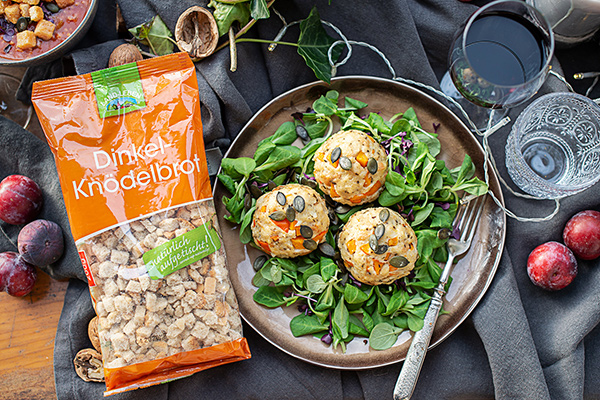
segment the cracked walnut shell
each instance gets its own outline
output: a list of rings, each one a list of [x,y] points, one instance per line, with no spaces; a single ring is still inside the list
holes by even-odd
[[[102,361],[102,355],[93,349],[82,349],[76,354],[74,361],[75,370],[78,376],[87,382],[104,382],[104,371]]]
[[[175,39],[180,50],[187,52],[193,59],[198,60],[207,57],[213,53],[217,46],[219,35],[217,24],[211,12],[204,7],[194,6],[182,13],[178,19],[175,30]]]

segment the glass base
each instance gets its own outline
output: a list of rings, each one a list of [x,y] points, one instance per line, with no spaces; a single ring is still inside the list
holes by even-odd
[[[494,126],[504,118],[509,111],[506,109],[492,109],[478,106],[465,99],[457,89],[452,80],[449,72],[447,71],[440,82],[440,86],[443,93],[455,100],[466,113],[471,121],[480,132],[484,132]],[[460,109],[455,104],[450,103],[450,109],[462,119],[466,119]],[[467,126],[472,131],[476,131],[468,121],[465,121]]]
[[[9,119],[15,122],[24,128],[27,128],[31,120],[33,112],[32,107],[21,102],[16,99],[15,95],[19,87],[20,83],[19,79],[11,75],[0,73],[0,115]]]

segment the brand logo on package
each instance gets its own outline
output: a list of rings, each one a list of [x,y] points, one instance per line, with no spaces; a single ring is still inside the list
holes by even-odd
[[[98,71],[91,72],[100,118],[105,118],[115,116],[142,109],[146,106],[138,68],[135,62],[118,66]]]
[[[88,281],[89,286],[92,287],[96,286],[94,278],[92,273],[91,272],[88,260],[84,251],[78,251],[84,271]]]

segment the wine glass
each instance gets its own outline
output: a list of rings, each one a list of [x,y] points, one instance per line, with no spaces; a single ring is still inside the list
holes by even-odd
[[[478,129],[492,126],[494,117],[498,119],[510,108],[522,103],[532,97],[544,82],[550,69],[550,63],[554,49],[554,36],[549,22],[538,10],[523,1],[515,0],[497,0],[478,9],[458,32],[451,47],[449,58],[449,69],[444,76],[441,83],[442,91],[456,100],[465,110]]]

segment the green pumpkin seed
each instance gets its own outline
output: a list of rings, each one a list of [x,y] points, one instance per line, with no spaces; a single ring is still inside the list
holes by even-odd
[[[57,4],[53,3],[46,3],[46,6],[47,10],[53,13],[56,13],[60,11],[60,9]]]
[[[295,128],[297,136],[301,139],[305,141],[310,141],[310,137],[307,130],[304,126],[300,125],[297,125]]]
[[[351,207],[347,205],[340,205],[335,208],[335,212],[339,214],[344,214],[348,213],[351,209]]]
[[[30,20],[29,18],[25,17],[19,17],[15,25],[16,28],[18,32],[23,32],[23,31],[27,30]]]
[[[248,193],[247,192],[244,198],[244,210],[247,211],[252,207],[252,196]]]
[[[380,245],[376,248],[378,249],[373,251],[378,255],[386,253],[389,247],[388,246],[388,245],[383,244],[385,245]]]
[[[389,261],[390,265],[395,268],[402,268],[408,265],[409,263],[408,259],[406,257],[402,256],[393,256]]]
[[[373,234],[371,235],[370,236],[368,242],[370,247],[372,251],[377,252],[378,248],[378,241],[377,237]]]
[[[439,230],[438,229],[437,236],[440,240],[445,240],[449,238],[452,233],[453,232],[449,229],[447,228],[443,228]]]
[[[378,224],[375,229],[374,231],[375,237],[376,235],[377,240],[381,239],[385,232],[385,226],[382,224]]]
[[[277,202],[282,206],[286,204],[286,196],[281,192],[277,192],[276,197]]]
[[[389,218],[390,214],[390,211],[386,208],[385,208],[381,210],[379,214],[379,217],[382,222],[386,222]]]
[[[376,173],[378,169],[378,165],[377,160],[376,160],[372,157],[368,159],[367,165],[367,169],[371,174],[375,174]]]
[[[285,219],[286,217],[286,213],[283,211],[276,211],[269,215],[269,216],[272,220],[277,221],[281,221]]]
[[[263,255],[260,256],[255,259],[255,260],[253,264],[253,268],[255,271],[259,271],[264,265],[268,259],[267,256]]]
[[[337,147],[333,149],[330,157],[331,162],[334,163],[340,158],[341,154],[341,148],[339,147]]]
[[[306,249],[311,251],[315,250],[318,246],[316,242],[314,240],[310,239],[307,239],[303,241],[303,245]]]
[[[335,257],[335,251],[333,247],[328,243],[326,242],[324,242],[318,245],[319,249],[323,255],[324,255],[331,258]]]
[[[313,236],[313,231],[310,227],[305,225],[301,225],[300,228],[300,232],[303,238],[304,237],[306,239],[311,239]]]
[[[263,193],[261,189],[257,186],[255,185],[250,185],[250,191],[251,195],[255,198],[259,198]]]
[[[352,167],[352,163],[350,159],[344,156],[343,156],[339,158],[339,164],[342,169],[346,170],[350,170]]]
[[[302,212],[305,208],[305,201],[302,196],[298,195],[293,200],[293,206],[297,212]]]
[[[289,222],[293,222],[294,221],[296,217],[296,213],[293,207],[292,208],[291,206],[287,208],[285,212],[285,218],[287,218]]]

